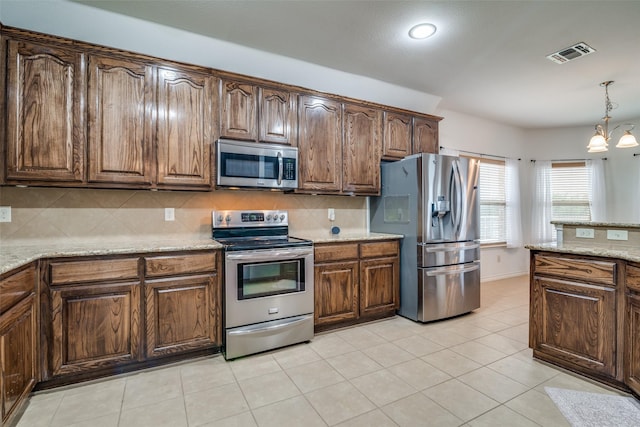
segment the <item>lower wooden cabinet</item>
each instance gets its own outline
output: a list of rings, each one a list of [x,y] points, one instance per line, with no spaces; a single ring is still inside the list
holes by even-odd
[[[574,369],[603,375],[612,378],[616,378],[616,349],[617,341],[616,318],[616,288],[599,285],[536,277],[533,286],[533,310],[530,328],[533,332],[533,351],[550,358],[557,363],[565,362]]]
[[[315,248],[315,324],[316,330],[328,329],[362,321],[394,315],[399,303],[399,242],[394,240],[390,241],[373,242],[317,244]]]
[[[44,348],[48,349],[45,380],[56,380],[62,377],[77,378],[88,378],[128,366],[144,366],[145,361],[192,351],[215,348],[221,346],[221,286],[218,275],[220,256],[214,251],[118,257],[82,258],[47,263],[48,310],[42,317],[48,326]]]
[[[141,286],[140,282],[111,283],[103,283],[56,287],[51,290],[52,340],[50,366],[52,376],[83,373],[102,368],[107,368],[141,360],[141,315],[140,310]]]
[[[0,391],[1,425],[7,425],[20,411],[23,407],[24,400],[37,383],[38,375],[37,328],[35,267],[31,266],[24,270],[0,280],[0,336]],[[9,306],[7,302],[17,295],[21,295],[20,299]]]
[[[640,294],[632,293],[626,295],[625,339],[624,348],[624,380],[628,387],[636,393],[640,395]]]

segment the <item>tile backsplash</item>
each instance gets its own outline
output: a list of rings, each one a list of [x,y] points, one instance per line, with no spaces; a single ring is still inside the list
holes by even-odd
[[[92,238],[114,238],[128,240],[150,236],[166,238],[208,238],[211,233],[211,211],[223,209],[283,209],[289,211],[290,233],[315,232],[326,229],[328,233],[332,225],[337,225],[345,232],[366,230],[366,197],[298,195],[275,192],[222,190],[207,192],[88,189],[0,187],[0,206],[12,206],[11,223],[0,223],[0,239],[5,242],[27,243],[31,240],[63,238],[68,241]],[[175,221],[164,221],[164,208],[175,208]],[[335,220],[332,224],[327,215],[327,208],[335,208]]]

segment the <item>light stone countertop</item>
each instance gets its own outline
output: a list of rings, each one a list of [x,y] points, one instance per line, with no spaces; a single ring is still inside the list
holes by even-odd
[[[617,228],[636,229],[640,229],[640,224],[634,223],[625,223],[607,222],[585,221],[551,221],[552,224],[557,225],[577,226],[590,227],[606,227]]]
[[[211,239],[198,239],[193,237],[183,238],[166,239],[156,238],[146,238],[139,240],[100,240],[92,239],[84,241],[72,241],[66,242],[62,240],[55,241],[47,240],[27,242],[5,243],[0,244],[0,274],[13,270],[36,260],[43,258],[100,255],[111,255],[156,252],[165,252],[189,250],[210,250],[223,248],[221,244]]]
[[[362,231],[363,232],[356,232],[352,231],[342,232],[336,235],[331,234],[327,229],[326,231],[292,233],[292,236],[311,240],[315,243],[333,243],[368,240],[387,240],[400,239],[404,237],[403,235],[399,234],[379,233]]]
[[[599,244],[588,245],[571,243],[558,244],[554,243],[543,243],[545,244],[525,245],[525,248],[532,250],[546,251],[582,255],[594,256],[619,259],[635,262],[640,262],[640,248],[631,246]]]
[[[209,238],[198,238],[190,236],[181,238],[144,237],[139,240],[126,239],[110,240],[102,240],[92,239],[73,241],[55,240],[51,239],[9,242],[1,242],[0,247],[0,275],[23,266],[42,258],[102,255],[117,255],[138,253],[167,252],[191,250],[209,250],[220,249],[224,246]],[[332,235],[328,232],[318,232],[291,234],[297,237],[308,239],[316,243],[357,241],[364,240],[385,240],[402,238],[402,235],[379,233],[355,232],[349,232]]]

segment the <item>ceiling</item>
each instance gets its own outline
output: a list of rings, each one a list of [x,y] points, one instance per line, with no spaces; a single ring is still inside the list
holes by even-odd
[[[616,108],[611,113],[613,123],[640,118],[640,1],[516,1],[290,0],[147,0],[125,1],[103,0],[78,0],[77,2],[273,53],[388,82],[441,97],[439,108],[457,111],[525,128],[542,128],[593,125],[605,114],[604,90],[598,83],[607,80],[616,81],[609,89],[610,98]],[[560,65],[550,62],[545,56],[581,41],[594,48],[597,52]],[[432,22],[439,29],[434,36],[425,40],[412,40],[407,37],[408,28],[419,22]]]

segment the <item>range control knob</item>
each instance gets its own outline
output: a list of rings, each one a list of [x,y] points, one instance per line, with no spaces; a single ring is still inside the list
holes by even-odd
[[[228,224],[231,220],[231,215],[226,215],[225,220]]]
[[[266,220],[269,221],[272,219],[272,215],[270,214],[269,213],[266,217]]]
[[[218,215],[217,220],[218,222],[222,222],[224,218],[223,219],[223,215]]]
[[[285,217],[285,215],[283,214],[280,215],[280,220],[283,221],[284,221]]]

